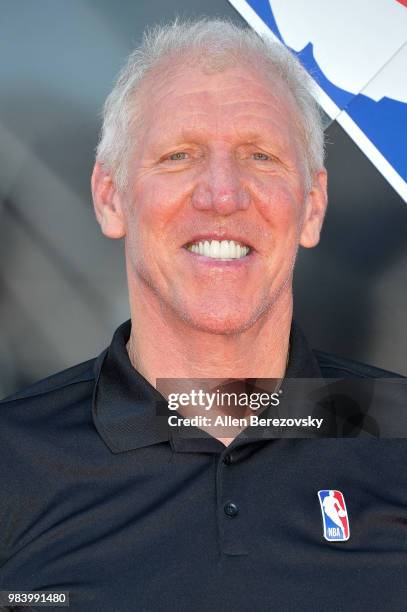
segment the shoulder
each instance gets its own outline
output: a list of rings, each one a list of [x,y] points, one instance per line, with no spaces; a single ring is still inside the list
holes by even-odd
[[[35,463],[35,456],[53,456],[56,462],[56,455],[70,449],[68,456],[79,452],[76,447],[85,435],[87,445],[90,441],[89,432],[93,430],[92,408],[95,385],[95,366],[99,358],[93,358],[45,378],[26,388],[0,401],[0,464],[9,465],[10,474],[16,472],[18,464],[27,466],[31,461],[33,471],[41,470],[41,466]]]
[[[313,353],[318,363],[324,378],[350,378],[354,377],[361,378],[405,378],[401,375],[371,365],[337,356],[323,351],[313,350]]]
[[[93,388],[95,377],[95,366],[102,353],[98,358],[94,358],[68,368],[43,379],[22,390],[15,393],[7,397],[0,402],[0,413],[7,405],[12,406],[19,404],[24,404],[39,403],[46,404],[48,400],[55,402],[55,397],[70,399],[80,391],[88,387]]]
[[[8,560],[21,545],[26,534],[30,535],[31,526],[43,517],[45,509],[53,507],[56,499],[64,500],[73,478],[77,479],[88,456],[92,457],[105,444],[96,436],[92,416],[92,401],[95,385],[97,358],[93,358],[52,375],[0,401],[0,460],[1,470],[0,485],[2,494],[0,498],[0,533],[11,529],[7,517],[14,516],[15,529],[8,540],[0,537],[0,556]]]

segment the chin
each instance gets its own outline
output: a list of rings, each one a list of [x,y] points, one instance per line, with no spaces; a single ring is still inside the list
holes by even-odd
[[[208,312],[198,312],[184,311],[180,313],[183,321],[196,330],[208,333],[220,335],[235,335],[243,332],[251,328],[257,321],[265,309],[259,309],[259,311],[253,312],[240,312],[236,310],[222,313]]]

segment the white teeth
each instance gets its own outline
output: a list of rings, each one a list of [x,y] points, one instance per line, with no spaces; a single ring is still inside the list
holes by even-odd
[[[212,242],[211,240],[210,251],[210,257],[215,258],[219,258],[220,256],[220,242],[218,241],[213,240]]]
[[[224,260],[227,259],[238,259],[248,255],[250,248],[247,246],[242,245],[232,240],[221,240],[223,241],[214,240],[210,241],[206,240],[194,243],[187,246],[188,250],[201,255],[212,258]]]
[[[223,258],[229,258],[229,242],[227,241],[222,241],[220,244],[220,257]]]

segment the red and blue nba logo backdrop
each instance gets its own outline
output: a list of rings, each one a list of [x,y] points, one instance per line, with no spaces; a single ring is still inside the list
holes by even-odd
[[[323,522],[323,534],[326,540],[331,541],[344,541],[348,540],[350,535],[349,520],[345,502],[343,494],[337,490],[320,490],[318,493],[321,509]]]
[[[339,0],[235,0],[229,0],[251,27],[263,36],[270,36],[290,49],[300,60],[314,80],[316,98],[331,120],[335,119],[367,156],[405,201],[407,201],[407,157],[405,153],[407,134],[407,0],[354,0],[347,2]]]

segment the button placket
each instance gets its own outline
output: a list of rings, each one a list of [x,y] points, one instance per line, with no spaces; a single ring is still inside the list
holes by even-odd
[[[236,460],[236,453],[229,451],[220,456],[218,463],[217,474],[217,486],[218,496],[217,500],[220,541],[220,549],[223,554],[232,555],[244,555],[248,554],[248,550],[244,537],[245,528],[244,521],[244,498],[245,494],[244,489],[244,483],[240,482],[239,477],[240,470],[239,464]]]

